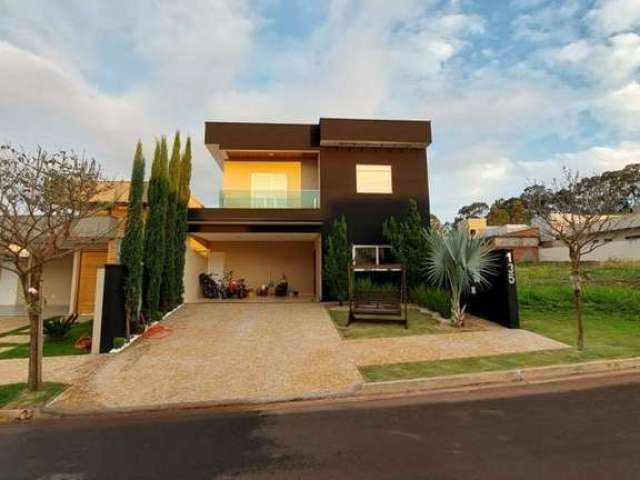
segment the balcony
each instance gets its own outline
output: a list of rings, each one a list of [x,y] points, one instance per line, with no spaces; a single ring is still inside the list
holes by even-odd
[[[320,190],[275,191],[223,190],[220,191],[219,204],[219,208],[254,209],[320,209]]]

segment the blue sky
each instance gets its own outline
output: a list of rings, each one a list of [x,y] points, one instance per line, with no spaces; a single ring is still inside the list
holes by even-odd
[[[433,212],[448,220],[463,203],[518,194],[530,179],[550,179],[565,165],[589,174],[640,161],[640,0],[446,0],[338,0],[316,1],[291,0],[93,1],[0,0],[0,139],[31,148],[39,144],[49,148],[75,148],[99,159],[109,174],[126,179],[136,139],[143,139],[148,157],[155,137],[178,129],[193,136],[195,149],[193,190],[210,205],[217,196],[219,171],[202,144],[204,120],[315,122],[322,116],[432,119],[433,145],[428,149]]]

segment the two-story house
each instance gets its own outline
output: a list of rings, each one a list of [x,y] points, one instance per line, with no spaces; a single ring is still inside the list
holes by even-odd
[[[426,150],[431,141],[431,129],[429,121],[381,120],[364,120],[321,118],[318,124],[285,124],[209,122],[205,123],[205,144],[223,173],[218,207],[189,209],[190,246],[188,250],[185,274],[185,301],[195,301],[199,297],[198,274],[205,271],[221,274],[232,271],[235,278],[245,278],[248,287],[256,289],[285,275],[292,289],[307,297],[322,299],[322,237],[331,229],[334,219],[343,215],[347,220],[349,240],[355,247],[355,254],[379,260],[386,253],[381,225],[390,216],[402,217],[406,213],[409,199],[415,199],[424,216],[429,219],[428,172]]]

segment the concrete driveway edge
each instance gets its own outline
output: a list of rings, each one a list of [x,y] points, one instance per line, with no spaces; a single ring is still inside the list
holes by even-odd
[[[338,393],[310,392],[303,395],[293,396],[234,399],[206,402],[192,402],[170,403],[163,405],[143,405],[131,407],[125,407],[85,409],[70,409],[57,406],[53,401],[39,409],[38,413],[42,416],[59,417],[92,416],[108,414],[126,414],[200,409],[211,408],[243,408],[255,410],[262,406],[277,404],[308,401],[313,400],[337,400],[357,397],[364,384],[359,384],[346,391]]]
[[[50,404],[43,407],[37,412],[39,417],[73,417],[118,414],[129,414],[151,412],[163,412],[212,408],[240,410],[259,410],[263,407],[289,403],[303,403],[307,401],[342,401],[375,399],[387,396],[408,395],[433,392],[473,390],[484,387],[514,386],[529,383],[540,383],[614,374],[625,374],[640,371],[640,357],[606,360],[503,371],[496,371],[428,378],[367,383],[356,386],[347,391],[331,394],[320,392],[310,392],[304,395],[285,397],[266,397],[247,399],[231,399],[222,401],[175,403],[118,408],[74,409],[61,408]]]
[[[494,371],[427,378],[374,382],[366,383],[357,395],[366,396],[373,396],[391,394],[414,393],[418,392],[500,385],[550,381],[586,375],[613,373],[627,373],[640,369],[640,357],[622,359],[600,360],[580,363],[556,365],[500,371]]]

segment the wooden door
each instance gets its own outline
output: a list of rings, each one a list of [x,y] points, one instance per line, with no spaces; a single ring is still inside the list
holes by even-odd
[[[107,250],[102,250],[98,251],[81,251],[79,277],[77,300],[77,314],[89,314],[93,313],[94,307],[95,294],[97,274],[97,269],[103,266],[107,260]]]

